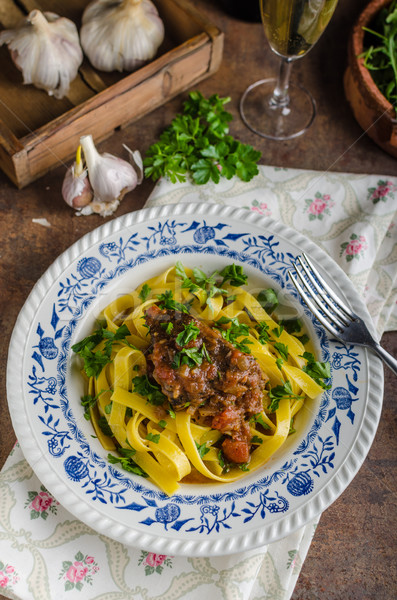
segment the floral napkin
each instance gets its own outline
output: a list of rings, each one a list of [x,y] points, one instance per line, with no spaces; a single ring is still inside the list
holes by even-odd
[[[282,540],[254,550],[224,557],[200,558],[166,556],[128,547],[97,533],[67,512],[41,484],[24,458],[17,443],[0,473],[0,593],[9,598],[28,600],[80,599],[89,600],[200,600],[205,594],[213,600],[288,600],[291,596],[316,528],[318,518]],[[397,328],[397,214],[396,210],[397,178],[285,169],[261,166],[259,175],[248,184],[236,179],[198,187],[189,183],[173,184],[166,180],[160,181],[149,198],[147,206],[180,202],[214,202],[242,207],[281,221],[305,234],[332,256],[345,271],[364,298],[379,333]]]

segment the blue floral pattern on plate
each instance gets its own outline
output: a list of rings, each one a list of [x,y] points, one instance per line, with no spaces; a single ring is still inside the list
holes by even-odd
[[[53,282],[35,314],[35,324],[30,333],[26,351],[31,358],[23,372],[24,400],[31,425],[39,439],[39,447],[46,451],[63,484],[93,509],[100,504],[117,524],[162,537],[166,546],[169,533],[183,541],[225,535],[244,536],[247,528],[254,530],[290,514],[329,485],[333,472],[339,470],[364,419],[365,400],[358,383],[365,358],[362,350],[330,341],[325,332],[301,302],[288,278],[288,268],[302,248],[284,228],[267,219],[261,219],[267,227],[252,221],[252,216],[242,210],[240,219],[232,218],[234,210],[211,207],[211,215],[198,205],[197,211],[169,208],[169,213],[134,224],[124,225],[123,218],[116,220],[112,231],[85,250]],[[312,332],[317,350],[332,365],[332,391],[325,391],[318,403],[314,403],[307,416],[307,425],[289,445],[288,453],[282,453],[266,467],[233,484],[200,486],[184,485],[179,493],[170,499],[146,480],[122,471],[107,462],[106,453],[92,437],[73,383],[71,348],[85,322],[93,319],[93,309],[110,287],[117,294],[118,286],[144,267],[158,267],[158,272],[177,261],[199,265],[209,271],[232,261],[242,265],[265,285],[276,287],[293,300]],[[308,246],[312,250],[310,243],[300,236]]]

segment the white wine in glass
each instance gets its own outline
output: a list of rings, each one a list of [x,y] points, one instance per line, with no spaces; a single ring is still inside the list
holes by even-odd
[[[315,44],[327,26],[334,12],[338,0],[259,0],[264,30],[271,48],[281,59],[278,79],[266,79],[255,82],[247,88],[240,102],[240,110],[243,120],[250,129],[263,137],[278,140],[291,139],[304,133],[313,122],[316,112],[315,100],[305,88],[290,83],[290,75],[293,62],[304,56]]]

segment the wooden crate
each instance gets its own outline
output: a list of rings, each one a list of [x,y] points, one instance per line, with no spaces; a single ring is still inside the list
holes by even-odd
[[[197,11],[190,0],[153,0],[164,22],[166,35],[156,59],[133,73],[106,73],[95,70],[86,58],[66,98],[58,100],[31,85],[23,85],[21,74],[12,62],[6,45],[0,49],[0,167],[20,189],[37,179],[56,166],[71,160],[76,150],[81,135],[91,133],[96,141],[106,138],[118,127],[133,122],[183,91],[191,87],[217,70],[222,59],[223,45],[223,33]],[[0,0],[0,25],[6,29],[13,28],[20,18],[35,8],[51,11],[72,19],[80,29],[82,13],[89,0]]]

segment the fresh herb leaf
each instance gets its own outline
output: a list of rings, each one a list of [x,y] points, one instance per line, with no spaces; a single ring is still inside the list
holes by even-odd
[[[154,434],[150,432],[149,432],[146,437],[147,440],[152,442],[158,444],[160,440],[160,434]]]
[[[81,356],[84,361],[84,368],[85,372],[88,377],[98,377],[104,366],[110,362],[113,343],[122,342],[128,346],[133,347],[125,338],[130,335],[130,331],[126,325],[122,325],[114,333],[102,327],[97,330],[92,334],[72,346],[72,350]],[[103,351],[99,350],[93,351],[96,346],[103,340],[106,340],[104,346]]]
[[[173,369],[177,369],[183,365],[187,365],[190,369],[201,365],[203,361],[203,355],[200,349],[193,347],[195,348],[184,348],[182,351],[175,353],[173,361],[171,365]]]
[[[283,359],[286,361],[288,360],[288,346],[280,342],[274,342],[274,346],[278,351]]]
[[[273,329],[272,332],[275,337],[280,337],[284,330],[283,324],[278,327]]]
[[[270,340],[269,333],[269,326],[263,321],[256,323],[255,329],[259,334],[259,341],[262,345]]]
[[[318,384],[325,389],[330,389],[331,385],[325,384],[324,379],[328,379],[331,377],[330,364],[329,362],[321,362],[316,360],[313,354],[308,352],[304,352],[303,357],[308,363],[302,368]]]
[[[124,456],[118,457],[110,453],[108,455],[107,460],[112,464],[116,464],[120,463],[123,469],[143,477],[148,477],[147,473],[140,468],[133,460],[132,456],[135,454],[135,450],[133,448],[129,449],[121,448],[119,450],[120,454],[124,454]]]
[[[303,336],[296,336],[301,342],[304,345],[306,345],[310,340],[309,336],[306,334],[301,335]]]
[[[174,326],[172,322],[171,321],[167,322],[169,323],[161,322],[160,325],[165,331],[168,335],[172,333]]]
[[[260,304],[265,311],[270,314],[275,310],[279,303],[276,292],[271,288],[265,289],[258,293],[257,299]]]
[[[278,409],[280,400],[283,398],[288,397],[292,399],[299,399],[303,397],[298,395],[297,395],[292,392],[291,383],[288,381],[283,384],[284,385],[279,385],[272,388],[269,392],[269,396],[271,403],[268,408],[269,412],[274,412]]]
[[[226,267],[220,272],[220,276],[224,278],[223,279],[221,285],[225,285],[225,282],[230,281],[230,285],[237,287],[241,286],[247,283],[248,277],[243,271],[243,266],[233,264]]]
[[[150,404],[155,405],[162,405],[167,398],[162,392],[160,387],[156,384],[151,382],[148,378],[147,374],[135,377],[132,379],[133,387],[134,385],[133,391],[139,394],[147,399]]]
[[[150,295],[151,289],[146,282],[144,284],[139,294],[139,296],[143,303],[144,302],[145,302],[149,295]]]
[[[173,296],[173,292],[171,290],[167,290],[162,294],[157,295],[159,302],[159,306],[162,308],[174,310],[188,314],[189,312],[188,308],[185,305],[174,300]]]
[[[250,418],[250,422],[257,423],[258,423],[265,429],[270,429],[270,426],[266,422],[263,417],[261,413],[259,413],[254,415]]]
[[[200,457],[202,458],[208,453],[210,449],[207,447],[206,443],[201,444],[201,445],[196,441],[195,443]]]
[[[300,320],[296,318],[297,319],[288,319],[282,320],[278,323],[283,326],[286,331],[290,334],[298,333],[300,332],[302,328],[302,324]]]
[[[111,429],[105,416],[101,416],[98,420],[98,424],[103,434],[109,437],[113,437],[113,433]]]
[[[214,327],[219,330],[223,338],[231,343],[243,352],[249,354],[251,352],[248,345],[252,343],[248,338],[237,340],[241,337],[249,334],[249,329],[248,325],[239,322],[237,317],[228,318],[226,317],[222,317],[215,322]],[[227,327],[222,327],[223,325],[227,325]]]
[[[200,333],[200,329],[195,325],[193,320],[186,325],[185,324],[183,330],[178,334],[175,339],[176,343],[181,347],[186,346],[190,341],[194,341]]]
[[[220,98],[216,94],[207,99],[198,90],[189,94],[188,100],[184,103],[183,112],[176,115],[169,126],[160,135],[159,141],[149,147],[144,160],[145,176],[156,180],[164,176],[168,177],[172,182],[185,181],[189,175],[195,183],[201,185],[211,180],[217,184],[222,176],[228,179],[236,175],[244,181],[248,181],[258,173],[257,163],[261,157],[261,153],[255,150],[252,146],[243,144],[229,135],[229,123],[233,116],[224,109],[224,104],[229,102],[231,98]]]
[[[261,444],[263,443],[263,439],[256,435],[255,435],[251,438],[250,443],[253,444]]]
[[[163,428],[163,429],[167,427],[167,422],[164,420],[160,420],[158,423],[159,426]]]
[[[364,39],[365,49],[363,53],[359,58],[364,57],[364,65],[369,71],[374,81],[378,88],[391,104],[395,107],[397,102],[397,59],[396,54],[397,50],[397,2],[395,0],[378,12],[376,17],[370,28],[362,27],[367,33]]]

